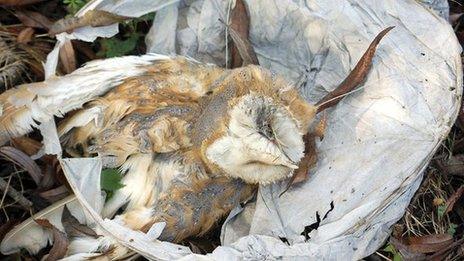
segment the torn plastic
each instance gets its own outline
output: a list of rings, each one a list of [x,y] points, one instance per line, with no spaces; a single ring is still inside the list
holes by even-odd
[[[437,14],[447,17],[445,1],[406,1],[294,0],[246,0],[251,22],[250,39],[257,53],[261,65],[283,75],[291,82],[300,82],[300,93],[312,103],[338,85],[353,67],[375,35],[388,26],[396,26],[379,46],[370,72],[362,90],[347,97],[329,113],[325,139],[318,144],[318,165],[312,169],[309,181],[294,186],[279,198],[286,182],[260,187],[256,201],[232,212],[223,227],[221,238],[223,245],[206,256],[194,255],[184,247],[152,240],[158,233],[159,225],[148,235],[126,229],[116,222],[102,219],[76,186],[72,187],[80,202],[96,223],[119,243],[136,251],[150,259],[171,259],[183,257],[184,260],[262,259],[359,259],[372,253],[381,246],[390,233],[390,227],[401,217],[420,183],[423,172],[434,153],[451,128],[459,108],[462,90],[461,49],[449,24]],[[91,1],[79,15],[86,10],[97,8],[121,15],[140,15],[161,8],[146,41],[150,51],[169,54],[173,52],[222,66],[226,64],[226,46],[225,23],[233,2],[216,0],[179,1]],[[100,165],[87,174],[100,175],[101,162],[97,159],[82,159],[62,160],[67,178],[72,183],[79,179],[79,169],[94,164]],[[66,36],[91,41],[98,36],[110,36],[117,32],[117,26],[78,29],[71,35],[59,34],[57,48]],[[46,68],[48,76],[54,75],[58,51],[48,57]],[[93,69],[103,72],[103,63]],[[102,73],[98,81],[105,81]],[[428,3],[434,8],[423,7]]]
[[[389,26],[397,26],[382,42],[377,51],[372,70],[363,86],[364,90],[346,98],[329,114],[328,127],[324,140],[318,144],[318,163],[307,182],[295,186],[279,198],[286,182],[260,188],[256,203],[249,205],[239,214],[232,212],[223,227],[221,239],[224,246],[217,248],[210,257],[217,260],[226,253],[237,258],[285,258],[359,259],[376,251],[390,234],[390,226],[400,219],[421,181],[423,172],[433,154],[449,131],[458,112],[462,89],[461,49],[447,20],[448,13],[446,1],[381,1],[279,1],[247,0],[247,5],[251,19],[250,39],[257,53],[261,65],[287,77],[289,81],[296,82],[304,78],[301,93],[313,102],[338,85],[353,67],[375,34]],[[228,1],[183,1],[179,6],[175,44],[167,41],[163,47],[149,46],[155,53],[175,49],[180,54],[190,56],[202,61],[225,65],[225,28],[218,20],[227,21]],[[168,28],[148,36],[154,39],[162,35],[170,34],[172,29]],[[153,25],[155,27],[164,23],[177,24],[172,16]]]

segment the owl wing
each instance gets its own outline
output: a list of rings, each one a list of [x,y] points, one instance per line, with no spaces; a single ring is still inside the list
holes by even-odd
[[[184,93],[186,97],[195,99],[203,95],[207,86],[224,70],[212,65],[204,65],[185,58],[172,58],[165,56],[152,54],[141,56],[132,56],[92,61],[70,74],[59,77],[53,77],[43,82],[22,85],[0,94],[0,144],[4,143],[11,137],[19,136],[28,133],[41,122],[47,122],[55,116],[61,117],[69,112],[80,108],[85,104],[91,103],[106,93],[107,104],[95,104],[99,106],[86,106],[86,111],[74,113],[80,117],[73,118],[77,121],[67,126],[70,128],[74,126],[83,126],[91,120],[102,114],[102,109],[107,105],[117,104],[122,102],[132,104],[131,99],[140,100],[137,105],[144,101],[151,102],[152,100],[139,96],[139,94],[154,94],[162,91]],[[138,88],[134,88],[134,83],[143,84]],[[119,85],[118,92],[112,90]],[[120,114],[123,109],[113,111]]]
[[[19,136],[32,131],[32,128],[37,126],[37,122],[46,122],[50,120],[55,116],[61,116],[70,111],[81,107],[84,103],[88,102],[105,93],[122,82],[129,77],[145,74],[150,67],[160,61],[168,59],[170,57],[160,55],[150,54],[142,56],[130,56],[101,60],[96,60],[88,63],[83,67],[66,76],[58,77],[52,77],[43,82],[21,85],[15,88],[8,90],[0,95],[0,144],[4,143],[11,137]]]
[[[142,75],[125,79],[123,83],[115,87],[103,96],[94,99],[86,104],[83,109],[74,112],[61,123],[58,128],[59,135],[65,148],[74,156],[88,156],[95,153],[106,155],[116,156],[120,166],[128,156],[137,153],[163,153],[170,152],[185,148],[191,145],[188,133],[192,119],[198,117],[199,109],[198,101],[214,86],[213,82],[223,74],[224,70],[212,65],[205,65],[183,58],[176,58],[163,60],[147,67]]]

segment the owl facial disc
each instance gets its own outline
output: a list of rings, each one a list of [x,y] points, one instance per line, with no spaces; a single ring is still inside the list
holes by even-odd
[[[206,158],[216,165],[229,176],[240,178],[250,183],[268,184],[289,177],[297,167],[298,163],[303,156],[304,144],[297,122],[288,109],[277,100],[252,93],[238,98],[237,101],[231,103],[231,108],[229,112],[229,119],[225,135],[212,143],[206,150]]]

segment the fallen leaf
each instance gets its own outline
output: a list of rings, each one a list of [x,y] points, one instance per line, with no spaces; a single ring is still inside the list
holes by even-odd
[[[76,50],[80,53],[86,56],[87,60],[93,60],[97,59],[97,56],[93,50],[90,44],[86,42],[78,40],[73,40],[73,45],[75,49]]]
[[[125,20],[130,19],[130,17],[121,16],[108,12],[100,10],[90,10],[81,17],[76,17],[66,18],[59,20],[52,25],[49,31],[49,35],[53,35],[64,32],[69,32],[77,28],[88,26],[97,27],[101,26],[105,26],[121,22]]]
[[[442,249],[434,254],[430,256],[428,256],[428,260],[434,261],[438,261],[445,260],[444,258],[447,253],[451,250],[456,249],[454,248],[460,247],[462,248],[464,241],[464,237],[462,238]]]
[[[412,251],[409,246],[404,243],[403,240],[398,239],[393,237],[390,237],[390,242],[399,252],[400,253],[403,260],[424,260],[425,256],[425,254]]]
[[[453,26],[456,25],[463,15],[464,13],[451,13],[449,17],[449,21]]]
[[[43,15],[41,13],[32,11],[23,10],[19,10],[14,13],[17,18],[21,21],[23,25],[30,27],[44,29],[48,30],[51,26],[53,22]]]
[[[279,196],[283,195],[292,185],[303,182],[307,180],[309,176],[309,170],[316,164],[317,160],[316,142],[315,141],[316,136],[312,133],[307,133],[303,138],[305,145],[304,157],[301,160],[298,167],[295,171],[293,175],[288,182],[286,187]]]
[[[12,146],[25,153],[29,156],[36,155],[42,146],[40,142],[25,136],[24,136],[22,137],[11,138],[11,142]]]
[[[464,159],[463,157],[464,155],[460,154],[461,155],[451,156],[448,161],[441,160],[437,160],[435,161],[440,170],[446,173],[447,174],[455,176],[459,176],[464,177]]]
[[[61,220],[62,223],[66,233],[68,237],[79,237],[88,236],[96,238],[99,236],[95,233],[95,231],[88,227],[79,223],[79,222],[70,212],[67,207],[68,206],[64,206],[63,212]]]
[[[462,185],[458,190],[451,195],[448,199],[445,204],[446,207],[444,213],[445,215],[449,213],[453,208],[455,204],[460,198],[463,195],[464,191],[464,185]]]
[[[316,104],[318,108],[317,112],[321,112],[325,109],[335,105],[348,93],[364,81],[370,69],[377,45],[379,44],[381,40],[388,32],[395,27],[388,27],[382,31],[376,36],[354,68],[341,84],[334,90],[330,92],[325,96],[318,102]]]
[[[322,140],[323,139],[327,124],[327,115],[324,113],[322,117],[312,133],[309,133],[304,136],[303,139],[305,143],[305,147],[304,156],[301,160],[298,168],[290,180],[286,188],[280,195],[281,195],[287,191],[291,185],[299,183],[305,181],[309,178],[309,170],[314,167],[317,161],[317,155],[315,139],[318,137]]]
[[[192,252],[197,254],[201,254],[205,255],[205,254],[213,252],[213,251],[217,246],[213,241],[207,238],[203,237],[192,237],[194,238],[189,238],[187,241]]]
[[[66,40],[59,52],[59,57],[65,73],[68,74],[76,70],[77,63],[76,60],[74,49],[70,40]]]
[[[231,22],[229,30],[229,35],[231,36],[233,43],[231,49],[231,68],[236,68],[250,64],[259,64],[259,62],[249,39],[249,31],[250,21],[248,13],[245,5],[242,0],[237,0],[234,8],[231,13]]]
[[[45,184],[45,182],[43,182],[42,187],[46,188],[48,184],[49,185],[52,185],[56,183],[63,185],[70,189],[69,185],[65,177],[64,177],[62,169],[58,159],[56,155],[44,155],[41,160],[45,163],[46,167],[44,175],[44,179],[46,178],[51,180],[52,182]],[[49,175],[49,177],[46,176]]]
[[[18,6],[31,4],[41,2],[46,0],[0,0],[0,6]]]
[[[0,225],[0,242],[2,241],[5,236],[13,227],[19,223],[19,220],[15,219],[11,219],[7,221],[4,224]]]
[[[27,155],[23,152],[13,147],[9,146],[4,146],[0,148],[0,156],[5,158],[16,164],[28,172],[36,184],[38,185],[43,177],[43,176],[39,167],[35,161],[34,161]]]
[[[26,27],[28,28],[23,29],[18,35],[16,39],[17,42],[19,43],[26,44],[30,42],[33,38],[34,34],[34,29],[30,27]]]
[[[299,183],[307,180],[308,178],[309,170],[316,164],[317,160],[317,154],[316,149],[315,136],[311,134],[307,134],[304,138],[305,144],[305,155],[301,161],[299,165],[299,167],[295,172],[294,177],[295,175],[295,178],[292,183],[293,184]]]
[[[70,194],[66,186],[63,185],[46,191],[40,192],[39,193],[40,197],[44,198],[46,200],[49,202],[53,203],[62,199],[66,197]]]
[[[448,234],[432,234],[434,235],[418,236],[409,237],[407,241],[409,249],[413,251],[420,253],[431,253],[436,252],[448,246],[453,243],[453,237]]]
[[[51,230],[53,235],[53,246],[50,251],[47,258],[46,257],[45,261],[53,261],[58,260],[64,257],[66,253],[69,243],[68,239],[65,233],[64,233],[59,230],[52,224],[46,219],[36,219],[35,222],[41,226],[43,227]]]

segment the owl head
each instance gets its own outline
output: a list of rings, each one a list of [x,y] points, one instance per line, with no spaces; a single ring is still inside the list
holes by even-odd
[[[219,132],[209,139],[203,151],[206,160],[228,176],[240,178],[249,183],[267,184],[289,177],[298,166],[299,162],[304,155],[304,148],[303,135],[307,132],[309,123],[314,117],[316,108],[303,100],[293,88],[289,87],[288,83],[262,68],[254,66],[249,66],[232,74],[229,84],[225,84],[222,89],[216,90],[217,97],[223,97],[222,93],[234,93],[231,98],[227,100],[227,107],[224,111],[224,115],[220,116],[222,109],[217,110],[217,117],[221,118]],[[211,104],[216,104],[214,96],[211,100]]]
[[[237,103],[231,108],[226,133],[222,137],[215,140],[206,150],[206,157],[229,176],[241,178],[249,183],[259,183],[264,184],[276,181],[290,176],[297,167],[300,160],[303,156],[304,150],[304,144],[299,123],[288,109],[270,98],[251,93],[238,99]]]

